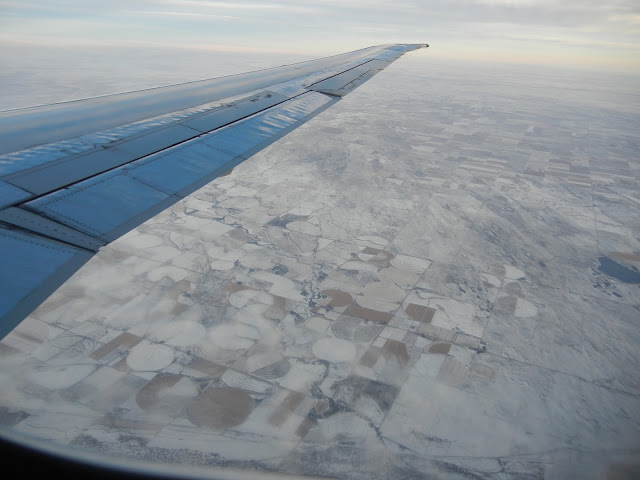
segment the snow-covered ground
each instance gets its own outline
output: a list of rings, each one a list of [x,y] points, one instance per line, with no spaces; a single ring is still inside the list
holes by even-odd
[[[640,288],[600,272],[600,257],[608,257],[633,272],[640,266],[640,95],[629,77],[518,66],[468,64],[431,60],[428,50],[407,55],[329,109],[233,170],[103,249],[0,344],[0,421],[11,429],[78,449],[159,462],[206,466],[354,478],[601,478],[640,462]],[[227,56],[209,76],[200,59],[180,59],[183,71],[166,69],[158,52],[139,63],[145,75],[104,76],[110,68],[70,73],[16,67],[6,75],[5,108],[128,90],[249,70],[303,59]]]

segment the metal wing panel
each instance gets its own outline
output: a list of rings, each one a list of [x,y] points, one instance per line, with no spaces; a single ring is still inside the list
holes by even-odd
[[[87,153],[111,146],[125,140],[154,130],[209,111],[223,107],[222,102],[212,102],[193,108],[186,109],[97,132],[92,133],[73,138],[31,148],[3,155],[0,155],[0,176],[23,171],[77,154]],[[224,99],[228,102],[237,99]]]
[[[30,148],[16,152],[0,155],[0,176],[12,174],[72,156],[99,150],[114,145],[127,139],[141,135],[157,129],[206,112],[223,107],[222,102],[211,102],[197,107],[186,109],[93,133]],[[225,99],[229,102],[238,99]]]
[[[19,202],[25,200],[31,196],[29,192],[27,192],[20,188],[0,180],[0,209],[1,209]]]
[[[41,195],[63,187],[127,163],[141,157],[167,148],[199,135],[197,131],[181,125],[173,125],[131,140],[121,143],[116,146],[101,150],[78,157],[74,157],[64,162],[56,162],[31,171],[7,177],[11,183],[37,195]]]
[[[259,94],[248,97],[230,105],[219,107],[207,113],[188,118],[186,121],[166,126],[117,142],[112,145],[79,155],[72,155],[67,158],[52,158],[48,163],[6,176],[5,179],[12,184],[36,195],[42,195],[47,193],[131,162],[137,159],[191,139],[200,135],[241,119],[288,100],[286,96],[266,91]]]
[[[309,88],[318,91],[326,91],[337,90],[343,87],[371,69],[370,62],[366,63],[331,77],[315,83],[309,86]]]
[[[0,338],[4,337],[23,319],[90,258],[93,254],[84,250],[62,244],[53,240],[42,238],[19,231],[13,231],[0,226],[0,249],[3,253],[2,267],[0,273]]]
[[[135,179],[171,195],[182,194],[186,189],[204,179],[208,183],[211,176],[217,176],[233,168],[232,162],[235,156],[208,146],[200,139],[164,152],[154,155],[134,166],[130,166],[129,170]]]
[[[213,134],[204,140],[206,144],[236,156],[240,156],[248,150],[252,150],[273,135],[295,123],[294,119],[283,115],[279,112],[272,111],[258,116],[222,131]]]
[[[114,144],[114,145],[78,156],[71,156],[67,159],[54,159],[46,164],[5,177],[12,184],[37,195],[44,194],[133,161],[155,152],[160,151],[255,113],[287,100],[285,96],[270,92],[264,92],[249,97],[231,105],[217,108],[210,112],[177,124],[161,127],[157,129]]]
[[[0,176],[4,176],[8,175],[57,160],[69,156],[70,152],[65,147],[64,142],[60,142],[55,144],[45,145],[26,150],[15,152],[0,156]]]
[[[313,92],[309,92],[296,98],[295,101],[288,102],[282,106],[279,110],[280,113],[298,121],[302,120],[307,121],[309,115],[320,109],[324,109],[333,104],[337,101],[337,99],[328,97],[326,95]]]
[[[388,66],[389,62],[378,60],[372,60],[359,66],[319,82],[317,82],[309,86],[310,89],[320,92],[338,96],[343,96],[350,92],[369,78]],[[364,77],[363,81],[355,83]]]
[[[204,133],[211,131],[243,118],[261,111],[288,100],[289,97],[269,91],[265,91],[237,102],[228,107],[223,107],[211,112],[183,122],[184,125]]]
[[[117,238],[116,231],[153,207],[160,204],[166,207],[171,204],[166,202],[170,195],[136,180],[126,168],[122,167],[95,178],[84,181],[65,189],[27,203],[26,205],[30,210],[90,235],[108,242]]]
[[[173,149],[162,155],[148,157],[26,203],[26,208],[62,224],[107,242],[111,241],[181,198],[173,194],[187,190],[202,178],[223,173],[282,136],[316,112],[335,101],[330,97],[312,91],[299,97],[216,132]]]
[[[50,220],[32,212],[20,208],[13,207],[0,210],[0,221],[48,237],[54,238],[63,241],[68,244],[72,244],[91,251],[96,252],[106,243],[95,238],[61,224]]]
[[[336,100],[325,95],[314,92],[309,92],[297,98],[246,120],[240,123],[213,133],[205,138],[205,143],[221,150],[246,158],[267,146],[290,131],[296,126],[305,121],[312,115],[330,106]]]

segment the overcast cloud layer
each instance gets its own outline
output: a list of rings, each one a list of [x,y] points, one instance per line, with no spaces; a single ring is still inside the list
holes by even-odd
[[[428,42],[434,47],[429,54],[445,57],[596,67],[640,71],[640,4],[635,0],[616,0],[604,3],[593,0],[566,0],[561,3],[554,0],[400,0],[394,3],[378,0],[355,0],[347,3],[336,0],[281,0],[274,2],[255,0],[220,1],[206,0],[116,0],[110,2],[55,0],[47,1],[22,0],[18,1],[0,1],[0,41],[54,44],[166,45],[233,50],[284,51],[318,55],[342,52],[374,44],[405,42]]]

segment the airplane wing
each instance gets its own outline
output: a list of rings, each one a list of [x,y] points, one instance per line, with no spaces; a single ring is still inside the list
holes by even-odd
[[[0,112],[0,249],[3,258],[0,273],[0,339],[8,333],[102,247],[255,154],[335,103],[405,53],[429,45],[399,44],[373,47],[326,58],[253,72],[165,87],[36,107]]]

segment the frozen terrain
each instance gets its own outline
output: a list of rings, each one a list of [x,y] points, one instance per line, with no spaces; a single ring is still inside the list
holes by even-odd
[[[77,449],[181,465],[318,475],[349,479],[396,478],[563,479],[630,478],[640,464],[640,224],[640,97],[633,77],[499,65],[454,63],[430,59],[428,51],[407,55],[316,118],[233,170],[103,249],[0,344],[0,422],[16,431]],[[5,93],[4,108],[50,101],[62,90],[44,86],[44,75]],[[162,77],[160,65],[148,65],[148,76],[136,82],[123,79],[101,86],[105,93],[180,81],[176,72]],[[57,72],[53,86],[78,80],[81,76]],[[206,77],[199,62],[185,80]],[[86,89],[63,91],[84,96],[101,93]],[[265,59],[255,58],[249,69],[264,67]],[[238,65],[228,64],[223,73],[240,72]],[[29,98],[39,80],[43,90]]]

